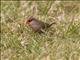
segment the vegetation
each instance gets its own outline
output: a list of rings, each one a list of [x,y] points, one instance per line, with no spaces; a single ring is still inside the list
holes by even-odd
[[[1,1],[1,23],[0,21],[1,27],[1,44],[0,42],[1,50],[1,60],[80,60],[80,2],[78,1]],[[25,22],[30,16],[33,16],[38,19],[44,22],[50,23],[52,22],[56,22],[56,24],[52,26],[43,33],[42,34],[34,33],[29,26],[26,25]]]

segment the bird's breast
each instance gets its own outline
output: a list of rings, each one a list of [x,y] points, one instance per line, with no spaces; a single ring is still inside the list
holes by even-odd
[[[36,30],[40,30],[42,27],[40,23],[34,21],[30,23],[30,25],[32,28],[32,29]]]

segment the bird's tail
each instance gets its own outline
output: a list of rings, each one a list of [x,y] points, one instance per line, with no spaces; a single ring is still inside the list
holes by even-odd
[[[49,26],[50,28],[53,24],[57,24],[54,22],[50,24]]]

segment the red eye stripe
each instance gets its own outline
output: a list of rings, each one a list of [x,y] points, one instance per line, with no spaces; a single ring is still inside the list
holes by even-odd
[[[25,23],[28,24],[33,20],[29,20]]]
[[[28,22],[31,22],[33,20],[28,20]]]

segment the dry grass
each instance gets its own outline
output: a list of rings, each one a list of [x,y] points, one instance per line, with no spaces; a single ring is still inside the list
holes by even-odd
[[[0,42],[1,50],[1,60],[80,60],[80,2],[78,1],[1,1],[1,33],[1,44]],[[28,25],[27,27],[24,23],[24,22],[29,16],[34,16],[36,18],[45,22],[50,23],[54,21],[57,23],[51,27],[46,32],[42,34],[34,33]]]

